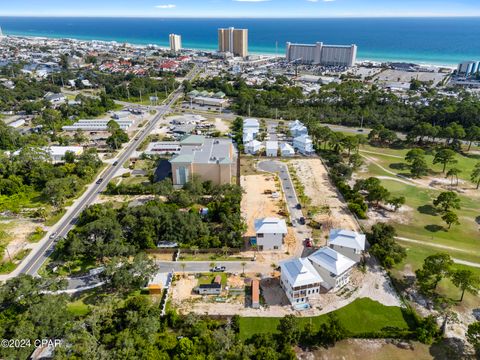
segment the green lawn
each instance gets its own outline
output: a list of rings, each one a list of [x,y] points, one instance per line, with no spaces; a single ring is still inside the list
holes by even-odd
[[[412,320],[401,308],[385,306],[368,298],[362,298],[356,300],[350,304],[334,312],[345,327],[349,331],[354,335],[369,332],[376,332],[388,327],[408,330]],[[281,318],[259,317],[240,317],[240,337],[244,339],[248,338],[255,334],[275,332]],[[316,317],[303,317],[298,319],[302,326],[310,322],[314,325],[315,329],[319,329],[320,325],[327,321],[327,314]]]
[[[363,145],[360,150],[375,152],[375,154],[360,151],[363,155],[375,158],[381,166],[389,170],[398,173],[402,173],[409,174],[409,169],[401,170],[396,169],[396,165],[401,164],[406,164],[404,158],[409,149],[396,149],[375,147],[368,145]],[[457,162],[456,164],[447,164],[447,170],[453,167],[458,168],[461,172],[458,177],[464,180],[470,182],[471,173],[474,167],[480,160],[480,155],[471,155],[465,156],[457,153],[455,158]],[[433,176],[442,178],[446,175],[442,173],[443,165],[441,164],[433,164],[434,154],[427,154],[425,158]]]
[[[227,283],[227,274],[225,273],[203,273],[198,279],[198,284],[211,284],[215,278],[216,276],[220,275],[221,277],[221,282],[224,287]]]
[[[461,210],[455,210],[460,219],[460,225],[453,225],[451,229],[447,231],[447,227],[441,218],[441,215],[435,213],[432,204],[433,199],[440,194],[440,191],[425,189],[405,184],[392,180],[382,180],[382,184],[390,191],[393,196],[405,196],[407,206],[414,210],[408,215],[409,219],[408,223],[394,223],[399,235],[400,236],[453,247],[471,251],[471,254],[465,253],[458,253],[459,258],[472,261],[480,262],[480,235],[476,221],[476,217],[479,216],[480,209],[476,200],[460,195],[461,203]]]
[[[78,299],[78,300],[71,302],[67,304],[67,308],[68,312],[76,317],[81,317],[86,315],[90,312],[89,305],[85,304],[82,298]]]

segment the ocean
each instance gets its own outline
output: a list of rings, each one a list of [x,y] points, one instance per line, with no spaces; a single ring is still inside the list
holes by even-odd
[[[480,18],[364,18],[260,19],[170,18],[72,18],[0,17],[0,24],[5,35],[36,36],[59,38],[72,38],[84,40],[98,40],[124,42],[141,45],[154,44],[161,46],[168,46],[168,34],[175,33],[182,35],[183,48],[215,50],[217,46],[217,28],[231,26],[249,29],[249,53],[284,55],[286,42],[301,43],[313,43],[319,41],[329,44],[358,44],[358,60],[395,61],[405,61],[425,64],[452,65],[468,60],[480,60]]]

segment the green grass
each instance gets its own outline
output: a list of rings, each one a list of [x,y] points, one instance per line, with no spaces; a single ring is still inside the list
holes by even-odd
[[[66,209],[63,209],[63,208],[52,214],[51,215],[45,222],[45,225],[49,226],[53,226],[54,225],[63,217],[66,212]]]
[[[480,262],[480,254],[478,251],[480,243],[480,238],[478,230],[478,225],[475,220],[479,213],[479,207],[476,200],[460,195],[461,203],[461,209],[454,211],[459,215],[461,225],[453,225],[451,229],[447,231],[447,227],[441,218],[441,215],[433,213],[432,204],[433,199],[440,194],[440,191],[426,189],[413,186],[390,180],[382,180],[382,184],[391,192],[392,196],[405,196],[406,200],[406,205],[413,209],[412,213],[410,214],[408,223],[394,223],[399,236],[405,237],[432,243],[440,244],[465,250],[471,251],[471,254],[463,253],[458,253],[459,258],[472,261]]]
[[[334,312],[345,327],[352,335],[360,334],[368,332],[375,332],[380,331],[384,328],[391,327],[407,330],[412,320],[401,308],[385,306],[368,298],[360,298],[348,305]],[[259,317],[240,317],[240,336],[243,340],[256,334],[265,333],[277,333],[276,329],[281,318]],[[298,318],[302,327],[311,322],[317,331],[322,323],[326,322],[329,315],[325,314],[317,317],[304,317]]]
[[[6,261],[8,262],[4,262],[0,263],[0,274],[8,274],[14,270],[16,270],[15,269],[17,265],[14,263],[10,261]]]
[[[90,312],[90,309],[88,305],[84,303],[83,299],[81,298],[77,300],[67,304],[67,311],[71,314],[76,317],[82,317],[86,315]]]
[[[20,261],[22,260],[30,253],[31,249],[24,249],[20,251],[14,256],[14,260],[16,261]]]
[[[392,171],[408,174],[409,170],[396,170],[390,166],[393,164],[399,164],[401,163],[406,164],[404,158],[409,149],[396,149],[375,147],[368,145],[364,145],[360,149],[377,153],[375,154],[371,154],[363,151],[363,154],[370,157],[374,157],[380,165]],[[476,155],[471,155],[465,156],[461,154],[457,153],[455,159],[457,164],[447,164],[447,170],[453,167],[458,168],[461,172],[459,178],[468,182],[470,182],[470,176],[474,167],[480,160],[480,156]],[[446,174],[442,173],[443,165],[441,164],[433,164],[434,154],[427,154],[425,157],[427,163],[431,171],[431,175],[435,177],[444,178]]]
[[[198,279],[198,283],[199,285],[204,284],[211,284],[215,278],[216,276],[220,275],[221,277],[221,282],[224,287],[227,283],[227,274],[225,273],[203,273]]]
[[[46,233],[47,232],[43,230],[41,231],[36,231],[28,235],[27,240],[31,243],[36,243],[42,239]]]

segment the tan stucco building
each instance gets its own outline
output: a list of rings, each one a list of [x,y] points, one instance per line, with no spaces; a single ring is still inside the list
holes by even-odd
[[[218,185],[230,183],[235,174],[236,164],[236,154],[231,140],[223,138],[207,138],[203,136],[191,135],[180,141],[181,148],[180,153],[171,159],[173,186],[180,187],[190,180],[193,175],[198,175],[204,182],[209,180]]]
[[[232,27],[229,28],[218,29],[218,52],[229,52],[236,56],[244,57],[248,56],[248,29],[236,29]]]

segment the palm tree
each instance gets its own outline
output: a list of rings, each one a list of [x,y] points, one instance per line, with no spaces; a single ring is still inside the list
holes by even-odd
[[[195,245],[192,245],[190,248],[191,252],[192,250],[194,254],[195,257],[197,253],[197,252],[199,249],[199,247]]]
[[[223,246],[222,249],[222,251],[225,257],[227,256],[229,250],[228,246]]]
[[[245,274],[245,270],[246,262],[242,262],[241,264],[242,268],[242,274],[244,275]]]
[[[181,263],[182,271],[183,271],[183,275],[185,278],[185,273],[186,263]]]

